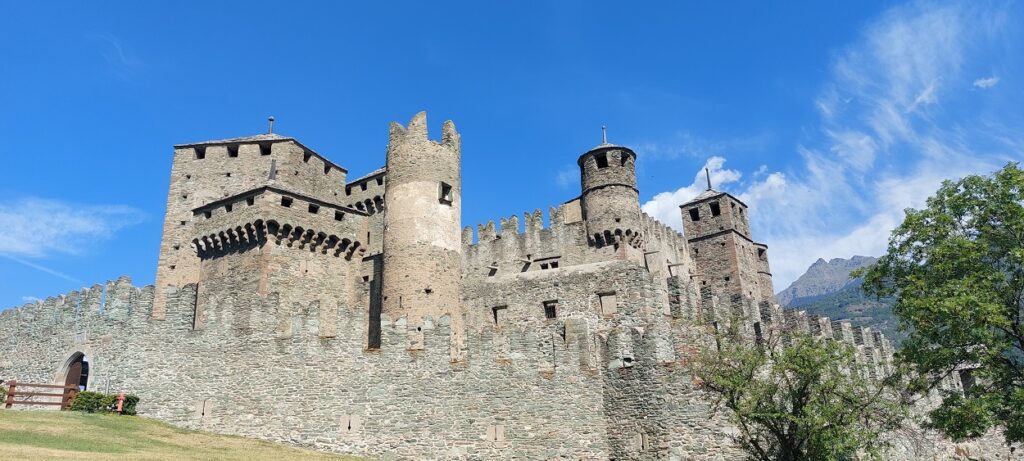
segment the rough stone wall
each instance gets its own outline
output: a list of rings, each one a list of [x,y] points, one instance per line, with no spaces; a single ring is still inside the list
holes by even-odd
[[[640,243],[637,239],[641,231],[641,224],[638,191],[636,186],[635,165],[636,155],[629,149],[617,146],[603,145],[589,151],[581,156],[578,161],[581,172],[581,205],[589,239],[598,246],[608,245],[621,241],[636,246]]]
[[[382,168],[362,177],[357,179],[345,186],[345,197],[342,201],[350,208],[366,212],[370,217],[368,221],[368,228],[365,236],[360,236],[360,239],[367,248],[367,254],[378,254],[382,252],[382,247],[384,220],[384,202],[386,175],[386,169]]]

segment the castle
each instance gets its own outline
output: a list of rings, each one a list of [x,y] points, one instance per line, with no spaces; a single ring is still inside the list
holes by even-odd
[[[742,319],[741,330],[755,339],[781,324],[856,345],[862,358],[881,374],[892,363],[890,342],[876,331],[780,308],[775,303],[766,246],[753,240],[746,204],[731,194],[710,189],[680,207],[685,229],[682,235],[640,210],[633,149],[605,142],[579,155],[581,194],[543,214],[538,210],[463,229],[459,134],[450,120],[443,125],[440,140],[429,139],[425,113],[419,113],[405,126],[391,123],[385,167],[350,181],[346,170],[293,138],[272,134],[175,145],[155,286],[137,288],[126,278],[0,312],[0,378],[34,382],[79,383],[91,390],[139,394],[139,413],[186,427],[264,438],[324,450],[400,459],[735,459],[742,457],[728,437],[735,433],[696,388],[687,361],[721,323]],[[905,452],[923,460],[953,452],[945,444],[929,442]]]

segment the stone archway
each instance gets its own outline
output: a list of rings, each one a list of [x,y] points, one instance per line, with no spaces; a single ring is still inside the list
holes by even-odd
[[[84,353],[80,352],[76,352],[65,362],[64,371],[64,378],[62,384],[69,385],[75,385],[79,391],[87,390],[90,372],[90,364]]]

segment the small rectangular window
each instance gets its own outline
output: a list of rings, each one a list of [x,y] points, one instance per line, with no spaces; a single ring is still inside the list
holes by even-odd
[[[605,316],[610,316],[617,313],[617,301],[615,292],[607,292],[605,293],[598,293],[599,297],[601,314]]]
[[[288,197],[282,197],[281,200],[281,205],[285,207],[291,207],[293,200],[292,198]]]
[[[452,186],[442,181],[439,186],[439,199],[440,203],[445,204],[451,205],[453,202],[453,197]]]
[[[268,156],[266,155],[271,155],[272,150],[271,149],[271,143],[260,143],[259,146],[261,155]]]
[[[719,203],[717,202],[711,202],[710,205],[711,213],[712,217],[715,217],[720,216],[721,212]]]
[[[507,310],[507,305],[498,306],[492,307],[492,312],[495,325],[500,324],[506,314],[505,313]]]
[[[336,211],[334,215],[334,219],[337,221],[342,221],[344,214],[340,211]]]
[[[308,207],[308,212],[313,214],[317,214],[320,208],[318,205],[310,203]]]
[[[228,145],[227,147],[228,157],[231,158],[237,158],[238,156],[239,150],[239,146],[237,145]]]
[[[254,197],[250,196],[252,197],[247,197],[246,202],[248,203],[246,204],[250,206],[254,205],[255,201],[255,197]]]
[[[303,156],[303,161],[304,163],[308,163],[312,156],[312,154],[308,151],[304,151]]]
[[[362,191],[366,191],[368,186],[366,182],[364,182],[360,184],[360,188]]]
[[[212,214],[212,212],[210,211],[205,211],[204,214],[205,218],[211,218]]]
[[[195,154],[195,158],[200,160],[204,159],[206,154],[206,150],[205,146],[194,147]]]
[[[226,204],[225,207],[225,211],[228,212],[232,212],[233,210],[233,205],[231,204]]]
[[[551,300],[549,301],[544,301],[543,306],[546,319],[553,319],[557,317],[557,308],[558,300]]]
[[[606,152],[594,155],[596,160],[597,168],[602,169],[608,167],[608,161]]]
[[[691,221],[699,221],[700,217],[698,208],[693,208],[689,210],[688,210]]]

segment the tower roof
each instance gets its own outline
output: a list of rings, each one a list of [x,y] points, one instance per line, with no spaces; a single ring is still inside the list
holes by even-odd
[[[683,207],[696,203],[705,201],[723,196],[728,196],[745,207],[748,207],[744,202],[727,192],[718,191],[713,189],[707,189],[692,199],[678,206]]]
[[[628,147],[623,146],[609,143],[605,142],[594,147],[590,149],[581,155],[578,159],[578,164],[582,166],[584,158],[594,153],[603,151],[612,150],[623,150],[629,152],[635,159],[636,155],[635,152]]]
[[[203,141],[179,144],[172,146],[176,149],[201,146],[234,144],[239,143],[254,143],[270,141],[291,141],[303,149],[309,152],[334,168],[347,173],[347,169],[328,159],[314,150],[304,145],[298,140],[292,137],[279,135],[274,133],[263,133],[261,134],[223,139]]]

